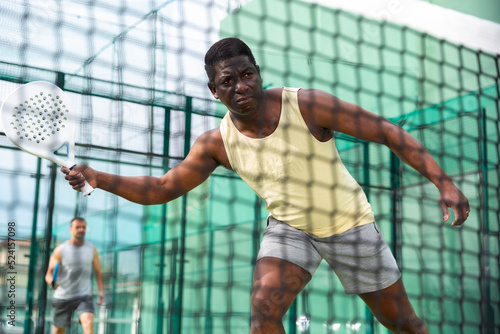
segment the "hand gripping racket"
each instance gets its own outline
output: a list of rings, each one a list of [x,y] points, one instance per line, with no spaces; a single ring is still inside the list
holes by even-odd
[[[52,284],[52,288],[55,288],[56,286],[57,275],[59,267],[59,263],[58,262],[55,266],[53,274],[53,280],[51,286]]]
[[[48,82],[40,81],[35,81],[19,87],[8,96],[3,103],[0,111],[1,121],[6,136],[19,148],[31,154],[54,162],[71,169],[76,165],[74,161],[75,131],[75,114],[71,112],[68,99],[65,93],[57,86]],[[67,149],[67,157],[66,161],[54,153],[65,145]],[[85,185],[81,190],[84,196],[88,195],[94,190],[85,180]]]

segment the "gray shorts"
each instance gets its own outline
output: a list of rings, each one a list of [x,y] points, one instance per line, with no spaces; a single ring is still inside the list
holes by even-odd
[[[325,238],[317,238],[303,231],[293,228],[269,215],[268,224],[263,234],[263,238],[257,260],[267,256],[286,260],[303,268],[313,275],[324,258],[337,275],[344,288],[346,294],[359,294],[377,291],[389,287],[402,276],[392,252],[383,238],[382,234],[375,223],[359,226],[340,234]]]
[[[94,314],[93,296],[83,296],[72,299],[64,300],[66,299],[53,299],[52,303],[54,319],[53,324],[57,327],[66,327],[70,326],[71,322],[71,317],[76,310],[79,318],[82,313],[90,313]]]

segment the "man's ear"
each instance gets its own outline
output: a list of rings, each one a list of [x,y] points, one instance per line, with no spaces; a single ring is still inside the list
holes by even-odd
[[[215,85],[214,85],[210,83],[208,83],[208,87],[215,99],[219,99],[218,95],[215,88]]]
[[[260,67],[259,65],[255,65],[256,67],[257,72],[259,77],[261,81],[261,84],[263,80],[262,79],[260,71]]]

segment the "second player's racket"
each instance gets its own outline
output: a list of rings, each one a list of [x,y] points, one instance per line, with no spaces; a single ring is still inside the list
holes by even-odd
[[[53,274],[52,287],[53,288],[57,287],[56,286],[57,276],[59,267],[59,263],[58,262],[55,266]]]
[[[74,158],[75,134],[75,114],[71,110],[67,96],[60,88],[51,83],[43,81],[35,81],[19,87],[8,96],[3,103],[0,111],[1,121],[5,134],[16,146],[29,153],[54,162],[70,169],[75,166]],[[88,195],[94,190],[85,180],[85,185],[81,190],[84,196]],[[64,159],[55,153],[65,146],[67,159]]]

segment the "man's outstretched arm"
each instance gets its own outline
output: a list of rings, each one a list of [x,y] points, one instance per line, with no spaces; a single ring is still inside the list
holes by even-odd
[[[315,125],[346,134],[360,139],[385,145],[389,148],[403,161],[436,185],[440,193],[439,204],[443,214],[444,222],[450,218],[448,207],[454,211],[455,217],[452,226],[461,225],[467,219],[470,208],[467,198],[463,194],[455,185],[450,178],[420,142],[405,130],[386,119],[349,102],[343,101],[325,92],[317,90],[301,90],[299,97],[301,109],[306,109],[305,114]]]
[[[215,129],[202,134],[193,145],[187,157],[178,165],[161,177],[145,176],[123,176],[97,171],[84,164],[76,166],[71,170],[64,167],[60,170],[66,174],[65,178],[74,189],[78,190],[82,187],[85,180],[92,186],[110,192],[133,202],[146,205],[166,203],[185,194],[206,180],[219,164],[217,157],[217,150],[220,146]]]

